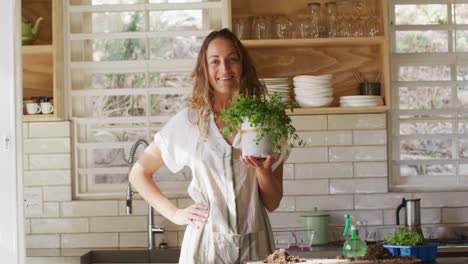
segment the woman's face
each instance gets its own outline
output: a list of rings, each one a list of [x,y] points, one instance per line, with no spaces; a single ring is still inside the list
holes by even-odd
[[[214,90],[215,94],[232,96],[232,95],[238,88],[241,68],[240,63],[240,59],[236,49],[231,41],[223,38],[216,38],[209,43],[206,54],[206,60],[208,71],[209,82]]]

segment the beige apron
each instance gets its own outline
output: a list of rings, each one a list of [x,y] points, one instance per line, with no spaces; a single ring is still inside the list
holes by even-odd
[[[189,166],[192,172],[192,180],[188,188],[188,193],[195,203],[202,203],[208,205],[210,214],[206,223],[200,223],[200,230],[191,225],[187,226],[184,236],[179,263],[188,264],[195,263],[199,264],[212,263],[244,263],[249,260],[256,260],[264,258],[275,249],[272,232],[267,213],[260,199],[255,172],[256,171],[239,161],[240,150],[235,149],[226,142],[217,127],[211,114],[207,123],[209,127],[207,139],[199,139]]]

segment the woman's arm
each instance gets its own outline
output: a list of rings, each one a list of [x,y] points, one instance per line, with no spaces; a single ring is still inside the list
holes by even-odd
[[[201,222],[205,222],[208,216],[208,209],[205,205],[199,204],[195,204],[183,209],[178,209],[161,191],[152,178],[152,175],[162,166],[163,162],[160,150],[157,145],[151,143],[131,169],[129,176],[129,180],[134,188],[136,189],[146,202],[147,202],[162,215],[174,223],[179,225],[194,224],[193,220]]]
[[[260,161],[254,157],[250,156],[242,157],[242,161],[256,169],[256,173],[260,197],[266,209],[271,212],[278,208],[282,198],[283,194],[283,165],[282,161],[273,173],[272,169],[272,165],[278,160],[269,155],[264,161]]]

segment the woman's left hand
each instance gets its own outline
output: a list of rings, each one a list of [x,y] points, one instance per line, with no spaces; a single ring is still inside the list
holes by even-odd
[[[240,159],[242,162],[254,168],[258,171],[262,172],[271,170],[272,165],[279,159],[275,158],[268,154],[267,158],[258,158],[251,156],[241,156]]]

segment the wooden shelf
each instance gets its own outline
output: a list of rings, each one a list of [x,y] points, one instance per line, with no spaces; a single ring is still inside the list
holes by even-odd
[[[289,110],[286,111],[288,115],[303,115],[326,114],[348,114],[371,113],[381,113],[385,112],[389,110],[389,106],[374,106],[370,107],[328,107],[306,108],[294,108],[292,112]]]
[[[248,48],[254,48],[277,47],[309,47],[329,45],[338,46],[360,46],[379,45],[385,43],[385,37],[381,36],[375,37],[358,37],[336,38],[322,38],[300,39],[277,39],[255,40],[242,40],[243,45]]]
[[[54,114],[44,114],[28,115],[24,114],[23,117],[23,122],[37,122],[54,121],[58,121],[63,120]]]
[[[43,54],[50,54],[52,57],[53,51],[53,46],[51,45],[26,45],[22,47],[23,56],[24,55]]]

